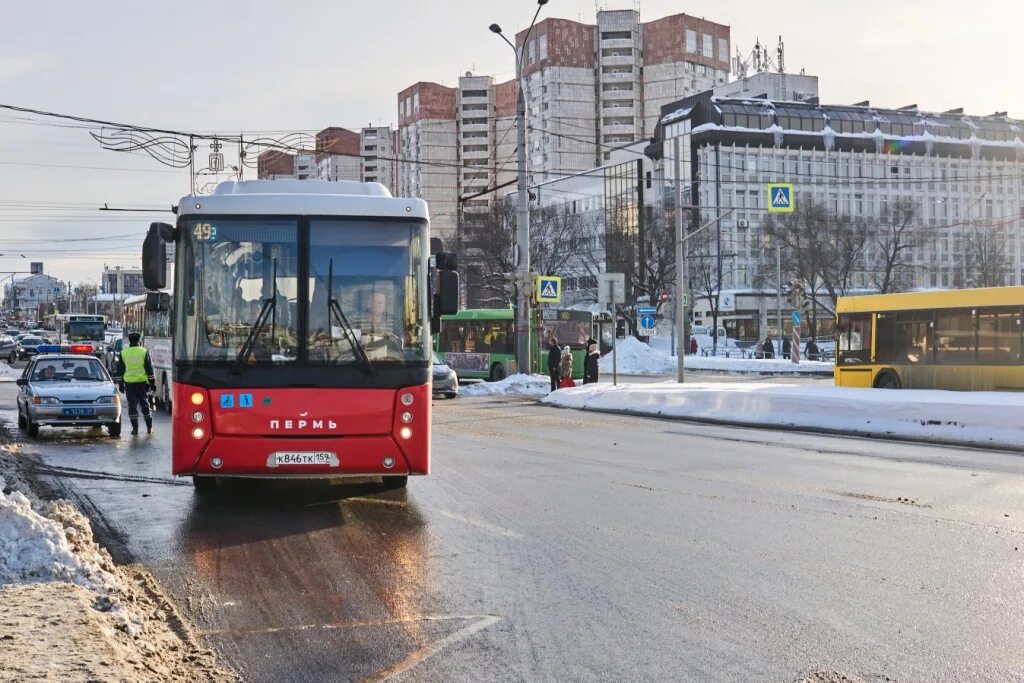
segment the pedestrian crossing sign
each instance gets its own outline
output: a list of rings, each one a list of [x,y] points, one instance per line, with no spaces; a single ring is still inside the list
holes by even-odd
[[[561,277],[555,276],[538,276],[536,286],[536,294],[537,302],[542,303],[559,303],[561,300]]]
[[[768,192],[768,200],[769,212],[774,213],[790,213],[795,211],[795,204],[793,192],[793,184],[787,183],[767,184]]]

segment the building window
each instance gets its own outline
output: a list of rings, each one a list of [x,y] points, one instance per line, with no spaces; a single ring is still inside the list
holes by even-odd
[[[607,40],[631,39],[632,35],[630,31],[609,31],[601,33],[601,40]]]
[[[418,92],[413,94],[413,111],[418,113],[419,109],[419,94]]]
[[[528,56],[528,64],[534,64],[536,60],[536,45],[535,41],[531,40],[528,44],[527,48]]]
[[[703,50],[702,52],[703,56],[713,59],[714,57],[714,36],[707,34],[703,34]]]
[[[489,91],[485,90],[464,90],[463,93],[463,97],[487,97]]]
[[[686,32],[686,51],[690,53],[697,53],[697,35],[696,31],[687,29]]]
[[[546,59],[548,54],[547,49],[547,37],[545,33],[538,38],[539,44],[539,56],[540,60]]]
[[[728,40],[724,38],[718,38],[718,57],[719,61],[724,62],[729,62],[729,47]]]

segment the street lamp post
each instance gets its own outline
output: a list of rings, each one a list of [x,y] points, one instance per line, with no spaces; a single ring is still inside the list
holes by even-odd
[[[516,321],[516,362],[519,373],[532,373],[530,339],[531,302],[528,284],[530,269],[530,249],[529,198],[527,180],[527,155],[526,104],[524,83],[522,78],[523,56],[531,33],[541,9],[549,0],[537,0],[537,9],[524,38],[523,51],[517,50],[514,44],[503,34],[500,26],[496,23],[489,25],[489,30],[497,35],[508,44],[515,54],[515,74],[517,86],[517,207],[516,230],[516,279],[518,294],[518,301]]]

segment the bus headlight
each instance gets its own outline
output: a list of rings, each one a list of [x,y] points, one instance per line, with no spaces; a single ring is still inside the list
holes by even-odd
[[[406,426],[399,429],[399,434],[401,438],[407,440],[412,437],[412,429]]]
[[[205,417],[203,411],[195,411],[192,415],[193,420],[198,423],[203,421]]]
[[[193,438],[198,439],[196,440],[202,439],[205,435],[204,429],[200,427],[193,428],[192,434]]]
[[[401,418],[402,422],[406,423],[410,423],[413,419],[413,415],[410,411],[406,411],[401,414]]]
[[[406,406],[410,406],[414,401],[414,396],[410,393],[404,393],[400,398],[402,404]]]
[[[200,392],[194,392],[191,396],[191,402],[195,405],[201,405],[204,401],[204,395]]]

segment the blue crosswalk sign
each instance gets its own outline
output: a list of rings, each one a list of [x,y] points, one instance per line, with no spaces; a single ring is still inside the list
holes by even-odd
[[[555,276],[538,276],[536,284],[536,298],[538,302],[547,303],[557,303],[561,301],[561,277]]]
[[[787,183],[776,183],[767,185],[768,191],[769,213],[788,213],[795,211],[795,205],[793,193],[793,184]]]

